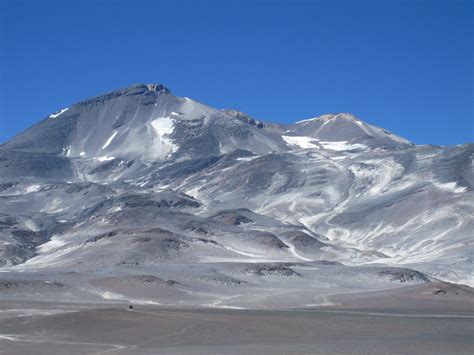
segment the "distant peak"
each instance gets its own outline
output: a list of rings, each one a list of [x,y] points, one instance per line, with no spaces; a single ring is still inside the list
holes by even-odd
[[[354,114],[350,113],[339,113],[335,115],[334,116],[334,117],[341,118],[356,120],[359,120]]]
[[[105,101],[111,99],[124,95],[129,96],[139,95],[162,94],[171,94],[171,90],[161,84],[157,83],[155,84],[136,84],[94,97],[90,99],[81,102],[78,104],[87,104],[95,102]]]
[[[162,93],[171,94],[171,90],[163,85],[159,83],[151,83],[145,84],[139,83],[141,84],[135,84],[125,88],[117,90],[116,92],[123,94],[133,93],[136,94],[140,94],[149,91],[160,93]]]
[[[316,117],[299,121],[296,122],[296,124],[304,123],[308,123],[314,121],[322,121],[324,122],[337,119],[343,119],[357,121],[361,121],[354,114],[348,113],[332,113],[330,114],[326,114]]]
[[[145,85],[148,89],[149,90],[159,92],[163,92],[169,94],[171,93],[171,90],[163,85],[158,83],[154,84],[145,84]]]

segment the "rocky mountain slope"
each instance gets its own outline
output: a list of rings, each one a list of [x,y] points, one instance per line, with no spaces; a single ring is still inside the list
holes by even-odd
[[[473,167],[474,144],[445,147],[414,144],[381,128],[370,125],[350,114],[330,114],[285,125],[262,122],[236,110],[218,110],[185,97],[177,97],[161,84],[137,85],[84,101],[62,109],[0,146],[0,260],[3,297],[50,297],[86,299],[127,300],[165,304],[192,304],[234,307],[284,307],[324,304],[329,294],[386,289],[438,280],[473,285],[474,176]]]

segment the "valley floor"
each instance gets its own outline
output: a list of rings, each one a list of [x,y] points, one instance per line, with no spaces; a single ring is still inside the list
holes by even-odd
[[[127,354],[131,353],[146,354],[472,354],[474,350],[474,314],[471,304],[458,305],[455,310],[424,309],[410,310],[390,299],[390,311],[381,311],[376,305],[372,311],[368,300],[363,309],[350,308],[348,304],[344,308],[326,308],[279,310],[253,310],[190,308],[172,308],[137,305],[130,311],[127,304],[77,304],[1,301],[0,306],[0,354],[101,354],[108,353]]]

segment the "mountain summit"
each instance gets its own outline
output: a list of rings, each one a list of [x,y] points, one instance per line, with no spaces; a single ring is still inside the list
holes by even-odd
[[[88,159],[100,162],[117,159],[148,164],[163,161],[221,155],[239,149],[246,150],[258,155],[273,152],[279,153],[294,149],[313,147],[339,150],[352,147],[379,148],[385,147],[398,148],[411,143],[406,140],[379,128],[367,124],[348,114],[326,115],[313,119],[301,121],[293,125],[280,125],[264,124],[239,111],[233,110],[218,110],[185,97],[173,97],[170,90],[160,84],[138,84],[130,87],[92,98],[53,113],[41,122],[15,137],[1,147],[8,158],[12,151],[15,164],[6,162],[3,166],[8,176],[23,175],[40,176],[44,173],[31,166],[17,169],[17,164],[35,164],[26,157],[18,159],[21,154],[47,154],[52,169],[59,169],[58,174],[63,177],[66,171],[73,173],[68,166],[70,161],[79,159],[84,162]]]
[[[20,285],[34,285],[36,297],[78,297],[93,301],[111,296],[124,300],[136,299],[135,290],[141,290],[140,302],[170,304],[272,307],[282,302],[291,307],[312,304],[327,293],[365,291],[395,288],[403,284],[425,284],[437,279],[474,285],[471,272],[473,250],[469,240],[474,223],[474,175],[472,171],[473,144],[445,147],[418,145],[347,113],[330,114],[285,125],[258,120],[238,110],[213,108],[186,97],[176,97],[162,84],[138,84],[83,101],[53,113],[0,147],[0,232],[3,239],[0,248],[0,264],[7,275],[21,280]],[[38,279],[43,276],[64,286],[37,288]],[[29,297],[20,286],[15,297]],[[291,297],[280,298],[290,287]]]
[[[296,122],[294,130],[295,133],[325,141],[350,141],[354,143],[361,142],[365,142],[371,146],[384,145],[390,144],[393,147],[402,144],[412,144],[407,140],[395,135],[388,131],[365,123],[352,114],[346,113],[340,113],[338,114],[328,114],[317,117]]]

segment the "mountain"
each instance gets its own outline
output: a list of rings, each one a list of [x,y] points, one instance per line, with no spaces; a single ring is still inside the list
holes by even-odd
[[[0,266],[0,278],[10,285],[2,297],[76,299],[111,301],[115,299],[147,303],[199,305],[218,307],[288,307],[325,304],[328,295],[394,288],[437,281],[472,284],[474,212],[474,144],[445,147],[416,144],[347,113],[325,115],[285,125],[255,119],[238,110],[213,108],[188,98],[175,96],[161,84],[139,84],[90,99],[59,110],[0,146]]]
[[[148,85],[137,85],[84,101],[56,112],[2,146],[2,155],[7,155],[1,170],[10,176],[28,176],[52,178],[57,174],[64,177],[73,178],[78,169],[70,164],[77,158],[82,162],[89,161],[87,166],[92,167],[93,163],[116,160],[146,164],[151,164],[172,159],[187,159],[221,155],[243,147],[257,154],[287,150],[283,139],[268,138],[266,133],[253,127],[218,110],[201,104],[188,98],[180,98],[173,95],[161,85]],[[40,156],[43,164],[39,167],[36,157]]]
[[[339,146],[342,146],[349,143],[354,145],[355,144],[377,147],[385,146],[394,148],[401,145],[410,145],[411,142],[388,131],[365,123],[353,115],[348,113],[343,113],[339,114],[329,114],[314,118],[300,121],[295,124],[290,131],[294,135],[313,138],[318,145],[318,143],[337,150]]]

